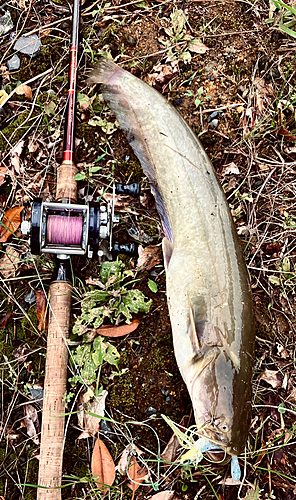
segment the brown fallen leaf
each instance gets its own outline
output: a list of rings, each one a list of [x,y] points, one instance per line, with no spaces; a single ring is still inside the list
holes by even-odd
[[[133,319],[131,323],[132,324],[124,324],[119,326],[107,325],[101,327],[95,330],[98,335],[109,337],[119,337],[124,336],[134,331],[139,327],[140,321],[136,319]]]
[[[188,47],[189,51],[194,52],[199,54],[203,54],[207,52],[209,49],[207,46],[198,40],[193,40],[188,42]]]
[[[161,251],[160,246],[157,245],[153,246],[141,247],[143,246],[139,245],[138,250],[139,257],[138,258],[137,265],[137,269],[145,269],[149,270],[156,265],[162,262]]]
[[[182,449],[182,448],[177,437],[175,433],[174,433],[170,439],[167,445],[161,455],[160,455],[164,462],[168,462],[168,466],[173,462],[174,462],[177,456],[178,452],[178,450]],[[179,426],[184,427],[184,431],[185,431],[189,421],[189,416],[184,416],[181,420]],[[179,427],[179,429],[182,433],[183,429]]]
[[[30,100],[32,100],[32,91],[30,86],[23,84],[21,85],[20,85],[15,89],[15,93],[18,95],[23,95]]]
[[[5,328],[9,319],[13,313],[12,311],[8,311],[6,314],[6,315],[1,318],[0,319],[0,328]]]
[[[105,401],[108,394],[107,390],[103,390],[102,395],[94,399],[90,403],[89,401],[93,398],[94,394],[90,387],[85,393],[79,396],[78,403],[78,409],[80,410],[78,414],[78,426],[84,430],[81,433],[78,437],[78,439],[81,439],[89,437],[94,437],[99,430],[100,420],[99,416],[104,416],[105,406]],[[85,412],[90,412],[97,415],[99,417],[95,417]]]
[[[0,187],[5,181],[5,176],[7,172],[7,167],[0,167]]]
[[[10,245],[6,247],[6,252],[0,260],[0,271],[4,278],[6,279],[10,278],[15,277],[16,273],[18,269],[18,265],[21,260],[19,255],[17,251],[11,246]]]
[[[259,379],[263,380],[269,384],[274,388],[282,387],[283,380],[283,376],[280,374],[278,370],[272,370],[266,369],[260,374]]]
[[[95,444],[92,456],[91,465],[91,471],[94,477],[96,475],[95,481],[98,487],[107,492],[106,486],[111,486],[115,479],[115,465],[111,456],[106,446],[102,440],[98,438]]]
[[[137,461],[136,456],[132,456],[130,462],[130,464],[128,470],[128,477],[130,480],[127,485],[132,491],[133,492],[132,499],[133,500],[134,500],[136,490],[140,487],[142,482],[149,477],[147,468],[145,466],[143,467],[139,465]]]
[[[134,454],[136,454],[139,456],[144,453],[143,451],[139,449],[136,445],[132,444],[128,444],[122,453],[122,454],[117,466],[116,465],[116,470],[121,474],[122,474],[126,473],[130,464],[130,456]]]
[[[21,223],[21,218],[20,214],[24,208],[23,206],[19,207],[15,207],[11,209],[6,212],[5,213],[2,219],[2,225],[0,231],[0,243],[6,242],[10,236],[16,232]]]
[[[283,136],[284,136],[285,139],[291,141],[295,141],[296,139],[296,135],[292,134],[289,130],[284,127],[281,127],[279,131],[279,134]]]
[[[39,332],[47,329],[48,328],[47,313],[47,299],[43,290],[35,290],[36,302],[36,314],[39,321],[38,328]]]
[[[159,492],[154,495],[148,498],[150,499],[147,500],[172,500],[173,497],[175,492],[172,490],[168,490],[160,492]]]
[[[37,435],[40,431],[40,425],[37,411],[34,406],[33,406],[29,404],[25,404],[24,406],[24,410],[25,416],[21,423],[22,427],[26,427],[28,436],[32,438],[33,442],[38,445],[39,443],[39,439]]]
[[[20,157],[22,153],[25,141],[23,140],[21,140],[11,149],[10,154],[10,160],[11,164],[14,168],[15,171],[18,175],[20,172],[20,167],[21,169],[20,162]]]

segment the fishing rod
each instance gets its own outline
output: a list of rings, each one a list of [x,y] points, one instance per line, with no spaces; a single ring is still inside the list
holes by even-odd
[[[111,202],[90,203],[83,205],[77,203],[77,184],[75,180],[78,170],[75,164],[75,134],[78,56],[80,14],[80,0],[74,0],[72,20],[72,35],[70,53],[68,96],[65,117],[63,162],[57,169],[56,202],[50,204],[38,198],[33,202],[31,221],[22,221],[22,234],[30,234],[30,243],[31,253],[37,255],[42,253],[55,254],[56,264],[49,290],[49,319],[45,373],[42,422],[39,471],[37,500],[61,500],[63,455],[65,436],[64,430],[65,420],[65,397],[67,386],[68,343],[72,295],[72,275],[71,256],[83,255],[89,258],[101,257],[111,259],[113,254],[123,253],[134,255],[136,251],[135,243],[119,244],[112,244],[112,227],[114,222],[118,222],[118,218],[114,215],[115,193],[140,196],[140,185],[136,183],[127,185],[118,184],[113,186],[113,198]]]

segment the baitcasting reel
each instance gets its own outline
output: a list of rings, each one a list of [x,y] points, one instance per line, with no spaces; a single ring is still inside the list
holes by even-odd
[[[89,258],[103,257],[105,255],[108,259],[111,252],[135,255],[137,246],[133,243],[122,244],[113,244],[112,239],[113,224],[119,222],[119,217],[114,214],[115,194],[123,194],[138,197],[140,193],[140,187],[138,183],[125,185],[119,184],[113,186],[113,196],[112,201],[104,202],[93,202],[83,205],[65,202],[48,203],[37,198],[33,203],[31,221],[23,221],[21,228],[23,234],[30,234],[30,244],[32,254],[51,253],[61,256],[78,255],[85,255]],[[105,244],[100,245],[104,239]]]

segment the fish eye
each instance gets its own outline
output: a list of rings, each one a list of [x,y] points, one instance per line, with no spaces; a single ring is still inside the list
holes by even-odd
[[[228,427],[226,423],[222,423],[218,425],[218,427],[221,431],[226,432],[228,431]]]

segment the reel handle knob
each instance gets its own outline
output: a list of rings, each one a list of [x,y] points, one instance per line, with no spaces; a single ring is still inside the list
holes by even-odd
[[[116,184],[115,187],[115,193],[121,195],[127,195],[135,197],[139,197],[140,195],[141,190],[140,185],[139,183],[133,183],[129,184]]]
[[[137,246],[134,242],[131,242],[123,244],[118,244],[116,243],[113,245],[112,252],[116,253],[120,253],[125,254],[129,256],[136,256],[137,254]]]

